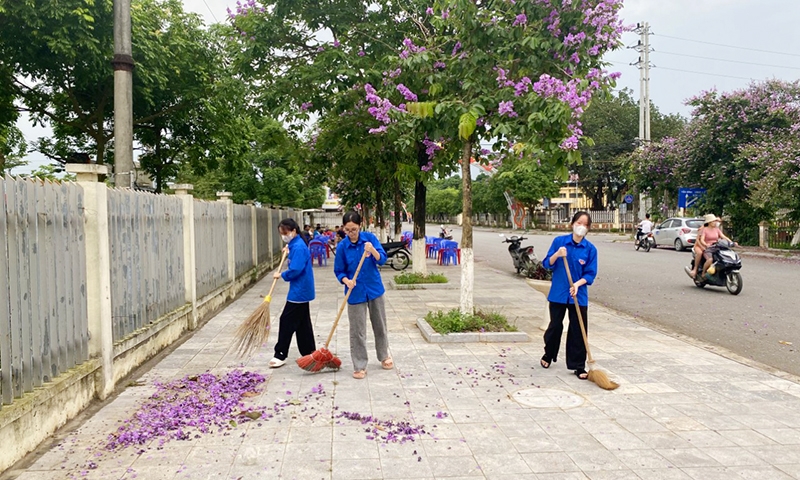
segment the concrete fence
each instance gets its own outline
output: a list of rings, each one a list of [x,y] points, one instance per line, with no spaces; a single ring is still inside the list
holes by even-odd
[[[188,184],[175,186],[176,195],[159,195],[109,188],[97,179],[108,172],[103,165],[68,165],[68,171],[77,174],[78,183],[55,183],[0,177],[0,437],[4,448],[0,449],[0,473],[13,464],[97,398],[105,399],[130,372],[201,323],[277,264],[282,246],[276,227],[282,218],[301,218],[301,210],[257,208],[253,205],[234,205],[227,192],[219,192],[219,202],[193,200]]]

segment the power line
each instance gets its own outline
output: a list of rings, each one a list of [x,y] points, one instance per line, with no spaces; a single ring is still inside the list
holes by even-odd
[[[754,78],[743,77],[727,75],[707,72],[702,72],[689,70],[677,69],[667,67],[655,66],[654,68],[665,70],[697,74],[719,77],[723,77],[736,79],[749,80],[754,80]],[[618,65],[631,66],[631,64],[622,62],[616,61],[611,60],[610,63]]]
[[[797,70],[800,70],[800,67],[785,66],[781,65],[764,64],[744,61],[734,60],[722,59],[711,57],[702,56],[663,51],[657,50],[656,53],[678,56],[693,58],[710,60],[723,62],[743,64],[766,67],[781,68]]]
[[[751,77],[743,77],[727,75],[705,72],[693,71],[689,70],[677,69],[665,67],[657,67],[663,70],[666,70],[680,72],[698,74],[711,76],[718,77],[723,77],[736,79],[749,80],[755,80]]]
[[[219,21],[216,17],[214,13],[206,1],[207,0],[203,0],[203,2],[211,14],[215,21],[215,22],[219,23]]]
[[[684,41],[723,47],[737,49],[753,51],[757,52],[796,57],[800,57],[800,54],[788,53],[745,47],[723,44],[711,42],[689,39],[667,35],[654,33],[653,35],[657,35],[665,38],[669,38]]]

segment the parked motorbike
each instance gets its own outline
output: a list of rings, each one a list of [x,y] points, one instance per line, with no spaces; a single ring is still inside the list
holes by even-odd
[[[453,236],[451,231],[447,229],[444,225],[441,225],[441,229],[439,234],[439,238],[442,238],[446,240],[453,240]]]
[[[656,243],[651,231],[646,234],[642,234],[640,227],[637,231],[638,240],[636,241],[635,248],[638,251],[641,247],[645,252],[649,252],[650,250]]]
[[[411,254],[408,248],[407,242],[402,241],[398,242],[381,243],[387,255],[387,264],[393,269],[399,271],[405,270],[409,266],[410,262]]]
[[[534,246],[521,246],[521,242],[528,238],[520,236],[513,236],[506,238],[504,234],[499,235],[504,238],[503,243],[509,243],[508,251],[511,256],[517,274],[521,273],[528,278],[544,280],[550,280],[552,275],[549,271],[544,268],[534,251]]]
[[[712,264],[704,276],[702,273],[702,265],[698,268],[698,272],[694,279],[695,286],[703,288],[707,285],[725,287],[733,295],[738,295],[741,291],[743,286],[742,277],[739,271],[741,268],[741,260],[739,256],[732,248],[736,244],[725,240],[720,240],[712,247]],[[684,267],[690,270],[694,268],[694,257],[690,267]]]

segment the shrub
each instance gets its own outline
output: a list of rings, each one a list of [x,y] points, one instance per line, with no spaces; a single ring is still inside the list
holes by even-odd
[[[454,309],[447,312],[439,311],[426,313],[425,319],[437,333],[442,334],[468,332],[513,332],[518,331],[516,327],[509,324],[504,315],[496,312],[488,312],[478,311],[474,314],[462,314],[458,309]]]
[[[419,273],[409,273],[411,272],[398,275],[394,277],[395,284],[412,284],[435,283],[448,283],[448,279],[444,275],[432,273],[426,276]]]

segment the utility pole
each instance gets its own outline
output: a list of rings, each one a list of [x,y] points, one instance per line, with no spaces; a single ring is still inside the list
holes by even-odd
[[[639,52],[639,56],[638,61],[633,64],[639,68],[640,72],[639,131],[639,146],[641,148],[650,143],[651,139],[650,130],[650,95],[649,90],[651,64],[649,54],[652,50],[650,46],[649,37],[651,34],[650,27],[648,22],[642,22],[637,24],[636,32],[640,34],[640,39],[637,45],[632,48]],[[644,218],[646,211],[646,196],[643,194],[635,194],[634,197],[637,201],[639,207],[634,210],[638,212],[639,218]]]
[[[114,70],[114,162],[115,186],[125,188],[132,188],[134,181],[132,118],[132,77],[134,65],[132,54],[131,27],[131,0],[114,0],[113,4],[114,22],[113,30],[114,40],[114,56],[112,62]]]

